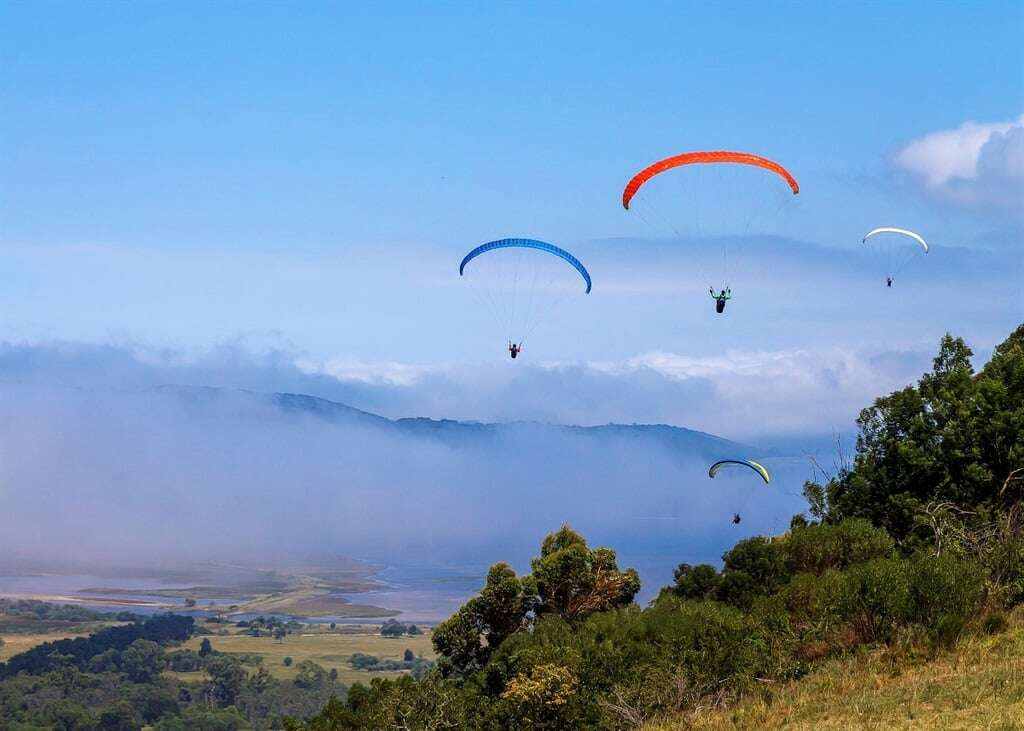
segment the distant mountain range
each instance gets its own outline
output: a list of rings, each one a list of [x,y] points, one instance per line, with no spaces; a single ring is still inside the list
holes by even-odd
[[[284,393],[265,394],[227,389],[166,386],[157,389],[163,393],[174,393],[188,406],[216,407],[217,402],[240,397],[250,401],[254,404],[270,405],[285,415],[314,417],[331,424],[359,426],[426,439],[437,440],[454,447],[480,445],[496,442],[505,436],[528,435],[577,436],[583,438],[605,438],[617,441],[630,440],[648,444],[656,444],[673,452],[710,459],[726,456],[771,456],[776,450],[766,450],[696,430],[661,424],[611,424],[595,426],[557,425],[533,422],[486,423],[421,417],[391,419],[341,403],[304,394]]]

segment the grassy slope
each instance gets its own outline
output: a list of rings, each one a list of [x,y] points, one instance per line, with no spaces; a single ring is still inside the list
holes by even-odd
[[[749,699],[732,708],[699,712],[673,722],[648,724],[646,731],[674,731],[678,729],[759,729],[763,728],[826,729],[1024,729],[1024,610],[1018,610],[1011,620],[1010,630],[998,635],[964,639],[957,648],[930,661],[897,663],[894,670],[881,651],[826,662],[805,678],[776,689],[770,703],[760,699]]]

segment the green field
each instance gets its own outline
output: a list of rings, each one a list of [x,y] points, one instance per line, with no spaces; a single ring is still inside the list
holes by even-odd
[[[259,654],[263,659],[262,666],[276,678],[289,679],[295,677],[297,664],[305,660],[310,660],[327,669],[336,668],[341,681],[347,685],[360,681],[367,685],[373,677],[396,677],[400,672],[369,672],[354,669],[348,662],[354,653],[374,655],[383,659],[401,660],[405,649],[411,649],[413,653],[431,659],[435,658],[429,634],[397,638],[381,637],[377,626],[364,626],[356,628],[348,626],[331,631],[324,627],[310,627],[288,635],[281,642],[270,637],[254,637],[239,633],[232,627],[228,635],[208,635],[214,650],[225,653]],[[195,636],[183,646],[188,649],[198,650],[203,637]],[[202,679],[202,673],[180,673],[176,675],[183,679]],[[284,666],[284,657],[290,657],[294,660],[291,667]]]

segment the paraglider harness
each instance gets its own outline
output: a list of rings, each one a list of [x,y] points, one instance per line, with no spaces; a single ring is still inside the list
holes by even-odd
[[[720,314],[724,312],[726,301],[731,298],[731,291],[729,287],[727,287],[720,292],[721,293],[716,295],[713,288],[708,288],[711,295],[716,301],[716,312]]]
[[[509,351],[512,359],[515,359],[519,353],[522,349],[522,343],[516,344],[509,341]]]
[[[734,524],[740,524],[741,522],[741,518],[739,514],[740,513],[735,513],[733,517],[732,522]]]
[[[893,278],[890,276],[891,277],[887,277],[887,287],[889,287],[891,288],[893,282]]]

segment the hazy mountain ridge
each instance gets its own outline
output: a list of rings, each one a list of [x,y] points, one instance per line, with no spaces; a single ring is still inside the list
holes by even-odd
[[[256,404],[268,405],[288,416],[311,416],[332,424],[364,426],[442,442],[452,448],[492,442],[504,436],[527,433],[577,436],[585,438],[598,437],[646,441],[674,451],[709,459],[729,455],[751,456],[777,454],[776,450],[765,450],[705,432],[664,424],[610,424],[590,426],[566,425],[526,421],[491,423],[422,417],[407,417],[391,419],[336,401],[299,393],[276,393],[266,394],[252,391],[204,387],[162,386],[159,391],[174,393],[188,406],[209,406],[233,396],[242,396]]]

